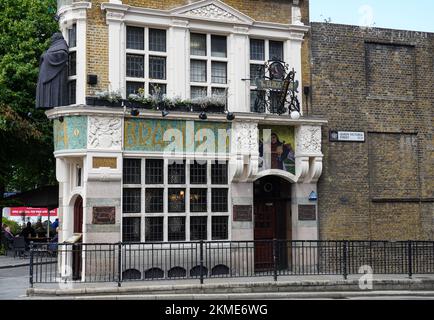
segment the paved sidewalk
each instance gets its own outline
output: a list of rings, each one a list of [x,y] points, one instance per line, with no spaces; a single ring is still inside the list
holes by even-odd
[[[31,265],[30,264],[30,258],[28,257],[15,257],[14,259],[13,253],[9,253],[9,255],[7,256],[0,256],[0,269],[13,268],[27,266]]]
[[[44,285],[38,284],[32,289],[27,289],[27,295],[34,298],[43,297],[61,297],[66,299],[83,297],[108,299],[108,297],[126,299],[131,299],[135,297],[139,299],[185,299],[204,298],[208,297],[212,299],[238,299],[246,295],[256,298],[290,298],[302,293],[312,297],[321,292],[334,292],[338,297],[342,291],[347,295],[349,291],[357,295],[369,292],[395,292],[402,291],[405,296],[414,291],[425,292],[427,296],[433,296],[434,288],[434,275],[416,275],[411,279],[404,275],[374,275],[372,290],[362,290],[359,284],[360,275],[352,275],[345,281],[342,276],[300,276],[280,277],[276,283],[271,277],[218,279],[206,279],[204,284],[200,285],[199,280],[172,281],[126,282],[122,283],[122,287],[117,287],[117,283],[68,283]]]

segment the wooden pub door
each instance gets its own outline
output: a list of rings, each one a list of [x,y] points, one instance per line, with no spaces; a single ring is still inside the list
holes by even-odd
[[[81,280],[82,266],[82,249],[81,240],[72,246],[73,253],[72,256],[72,272],[73,280]],[[83,219],[83,200],[80,195],[76,200],[74,206],[74,233],[82,233]]]
[[[254,207],[255,221],[254,237],[255,241],[255,271],[264,271],[273,269],[273,244],[271,240],[276,239],[276,208],[275,203],[271,201],[267,202],[262,202],[256,203]]]

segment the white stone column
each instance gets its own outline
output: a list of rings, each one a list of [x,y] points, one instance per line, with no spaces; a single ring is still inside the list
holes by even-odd
[[[123,19],[125,14],[121,11],[115,12],[111,11],[107,12],[106,19],[108,27],[108,36],[109,58],[109,65],[108,74],[110,86],[109,89],[114,91],[119,90],[123,93],[124,97],[126,94],[126,90],[123,79],[124,79],[125,67],[125,31]]]
[[[87,61],[86,54],[86,46],[87,38],[86,40],[87,29],[87,25],[86,16],[78,18],[76,23],[77,39],[77,45],[76,70],[77,74],[76,87],[76,104],[85,104],[86,102],[85,95],[86,97],[86,65]]]
[[[180,97],[184,99],[188,98],[189,60],[189,53],[190,49],[189,44],[189,40],[188,21],[184,20],[175,20],[172,22],[172,26],[168,31],[168,50],[167,63],[168,85],[167,92],[169,97]]]
[[[299,81],[298,94],[297,94],[300,104],[301,108],[300,113],[302,116],[303,112],[302,108],[303,104],[303,94],[302,71],[301,50],[304,34],[304,33],[291,32],[290,36],[290,40],[288,41],[286,46],[289,50],[289,55],[285,57],[289,62],[290,68],[294,68],[296,73],[295,78],[296,81]]]
[[[244,80],[242,79],[247,79],[250,72],[249,63],[249,43],[248,28],[244,27],[234,27],[234,33],[228,37],[228,74],[229,88],[228,107],[231,112],[250,112],[249,97],[249,93],[250,81]]]

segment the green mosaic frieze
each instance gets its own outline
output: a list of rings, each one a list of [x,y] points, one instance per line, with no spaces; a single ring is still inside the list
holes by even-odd
[[[195,121],[173,120],[139,119],[125,119],[124,150],[129,151],[164,152],[169,150],[176,153],[187,152],[229,153],[230,149],[230,142],[229,135],[231,127],[231,123],[205,122]]]
[[[55,119],[53,124],[54,138],[54,147],[55,151],[64,150],[68,150],[87,149],[87,116],[72,116],[70,117],[64,117],[63,122],[60,122],[59,119]]]

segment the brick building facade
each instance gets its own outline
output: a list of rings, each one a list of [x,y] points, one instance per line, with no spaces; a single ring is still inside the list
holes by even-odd
[[[372,29],[325,23],[311,23],[312,100],[308,115],[325,117],[328,121],[323,131],[324,173],[319,182],[319,198],[320,239],[371,239],[406,240],[410,239],[429,240],[434,239],[434,157],[433,150],[434,90],[434,34],[400,30]],[[329,130],[355,131],[366,132],[366,143],[329,142]]]

